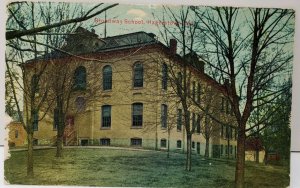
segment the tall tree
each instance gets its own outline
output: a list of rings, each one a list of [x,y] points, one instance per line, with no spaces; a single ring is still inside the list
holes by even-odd
[[[228,98],[232,106],[238,124],[237,155],[235,182],[236,187],[244,187],[245,147],[246,132],[258,126],[246,128],[248,120],[253,110],[257,108],[256,101],[260,101],[260,105],[269,103],[275,99],[284,91],[278,87],[270,87],[270,85],[281,85],[278,81],[283,77],[285,73],[291,69],[292,51],[291,45],[293,41],[294,19],[294,13],[292,10],[274,9],[263,9],[259,8],[241,9],[230,7],[216,7],[210,8],[192,7],[200,22],[197,39],[201,41],[200,45],[197,49],[203,60],[210,66],[212,71],[218,72],[219,81],[224,83],[226,79],[229,79],[229,84],[227,88]],[[256,97],[259,93],[264,93],[263,97]]]
[[[182,65],[171,66],[170,70],[170,74],[173,79],[171,84],[179,100],[179,102],[182,108],[183,122],[183,127],[185,128],[187,149],[186,156],[186,170],[191,172],[192,162],[192,136],[195,132],[196,127],[190,123],[190,107],[192,103],[190,99],[190,82],[192,78],[192,74],[188,67],[189,67],[189,61],[184,61]],[[176,13],[168,7],[164,7],[164,12],[167,17],[163,16],[162,21],[165,21],[166,17],[176,22],[175,27],[169,27],[165,25],[160,29],[160,33],[168,45],[172,46],[177,45],[178,40],[178,48],[183,58],[186,58],[189,53],[193,52],[194,38],[196,27],[191,27],[187,24],[190,15],[192,11],[189,7],[182,7]],[[168,43],[170,37],[176,40],[172,40],[174,44]],[[176,56],[176,47],[173,55]]]
[[[117,5],[117,4],[106,5],[102,3],[94,6],[85,12],[78,6],[65,3],[19,2],[13,2],[6,7],[9,13],[7,22],[6,43],[6,66],[8,74],[8,81],[11,86],[14,100],[13,101],[21,121],[27,134],[28,146],[27,175],[33,177],[33,141],[34,129],[38,126],[38,122],[44,117],[49,108],[45,103],[49,90],[49,85],[45,82],[43,74],[47,68],[47,64],[32,64],[28,63],[28,59],[43,60],[42,55],[51,51],[49,50],[61,45],[61,39],[65,34],[66,30],[61,27],[73,23],[79,23],[100,14],[109,9]],[[16,79],[18,71],[22,73],[19,80]],[[22,64],[21,70],[17,68],[16,64]],[[22,98],[24,98],[24,107],[23,111],[21,105],[23,101]],[[23,91],[23,97],[18,94]],[[62,37],[48,37],[53,35]],[[60,31],[57,33],[51,33],[54,31]],[[50,101],[50,106],[53,105]],[[24,110],[24,120],[23,117],[23,112]]]

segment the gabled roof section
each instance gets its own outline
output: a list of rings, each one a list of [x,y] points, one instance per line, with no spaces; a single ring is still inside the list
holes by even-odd
[[[123,48],[133,47],[145,44],[149,44],[156,43],[156,42],[155,38],[150,35],[152,35],[151,33],[149,34],[145,32],[137,32],[133,33],[104,38],[101,40],[103,40],[105,44],[97,49],[97,51],[110,50],[125,49]]]
[[[98,52],[111,51],[124,49],[136,47],[143,46],[150,44],[159,43],[154,37],[155,35],[151,33],[142,32],[138,32],[115,36],[103,38],[99,38],[94,32],[96,31],[89,31],[80,27],[75,30],[76,31],[66,39],[66,44],[59,50],[55,50],[50,53],[44,55],[37,58],[39,60],[46,60],[64,57],[70,56],[68,53],[75,55],[80,55],[93,53]]]

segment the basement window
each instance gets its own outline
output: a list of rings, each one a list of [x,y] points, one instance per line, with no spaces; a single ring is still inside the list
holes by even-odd
[[[167,143],[166,139],[161,139],[161,148],[166,148],[167,147]]]
[[[83,146],[88,146],[88,139],[83,139],[80,141],[80,145]]]
[[[142,146],[142,139],[140,138],[131,138],[131,146],[140,147]]]
[[[177,140],[177,147],[178,149],[182,147],[182,143],[181,140]]]
[[[103,138],[101,139],[100,140],[100,145],[103,146],[110,146],[110,139],[108,138]]]

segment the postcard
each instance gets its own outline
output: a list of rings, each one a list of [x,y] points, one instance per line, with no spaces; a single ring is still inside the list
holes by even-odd
[[[295,121],[291,115],[293,83],[293,77],[296,11],[292,8],[280,7],[272,8],[266,7],[211,6],[195,5],[102,3],[72,2],[42,2],[25,1],[7,3],[5,62],[5,112],[12,120],[6,127],[6,158],[4,162],[4,177],[7,185],[30,185],[118,187],[284,187],[290,186],[291,122]]]

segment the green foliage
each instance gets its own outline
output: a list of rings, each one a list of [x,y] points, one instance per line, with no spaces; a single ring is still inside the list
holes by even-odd
[[[270,121],[267,123],[269,124],[262,132],[262,138],[264,146],[268,153],[269,152],[275,152],[279,153],[280,157],[283,159],[289,160],[290,148],[290,143],[291,133],[290,124],[291,102],[291,91],[289,88],[289,90],[281,95],[272,105],[269,105],[269,108],[279,108],[272,115]],[[291,79],[287,84],[287,85],[291,85]]]

